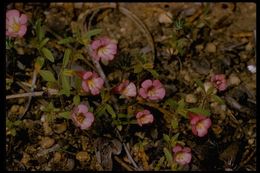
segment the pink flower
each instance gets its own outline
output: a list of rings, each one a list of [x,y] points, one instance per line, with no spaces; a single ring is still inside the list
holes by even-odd
[[[182,147],[182,146],[178,144],[173,148],[174,156],[174,160],[178,163],[182,165],[184,165],[190,163],[192,157],[191,153],[191,149],[188,147]]]
[[[125,97],[127,98],[130,97],[135,97],[137,93],[136,92],[136,87],[134,83],[133,82],[129,82],[129,80],[127,80],[123,82],[113,89],[115,93],[121,94]]]
[[[101,37],[101,38],[94,40],[91,44],[91,53],[92,57],[98,61],[101,59],[102,63],[107,64],[109,60],[110,61],[113,60],[115,55],[117,52],[117,41],[115,40],[110,39],[107,37]]]
[[[159,80],[153,80],[155,81],[150,80],[146,80],[141,84],[142,88],[140,88],[139,93],[139,95],[145,99],[154,100],[159,100],[164,98],[165,94],[165,89]]]
[[[193,134],[197,136],[201,137],[205,136],[208,132],[208,130],[211,126],[212,124],[211,119],[206,117],[202,115],[198,115],[191,113],[189,113],[190,118],[190,122]]]
[[[14,10],[8,10],[6,13],[6,35],[10,37],[23,37],[25,34],[27,30],[27,23],[28,19],[26,15],[25,14],[21,14],[20,16],[20,12],[18,10],[12,9]]]
[[[81,128],[82,130],[87,129],[91,126],[94,121],[94,117],[93,113],[89,112],[88,111],[88,107],[86,105],[82,104],[81,104],[77,106],[73,109],[71,116],[72,121],[74,122],[76,126]]]
[[[87,92],[91,92],[92,95],[96,95],[99,94],[101,89],[102,89],[104,82],[105,81],[94,72],[86,71],[88,72],[84,72],[80,71],[82,72],[76,72],[80,75],[78,76],[81,76],[83,80],[82,81],[82,86],[83,90]]]
[[[225,78],[225,75],[223,74],[219,74],[215,75],[211,77],[211,81],[216,88],[220,91],[224,91],[227,87],[227,82]]]
[[[144,124],[148,124],[153,122],[154,118],[152,114],[151,114],[149,110],[146,110],[139,112],[136,114],[137,122],[139,125],[140,126],[142,126]]]

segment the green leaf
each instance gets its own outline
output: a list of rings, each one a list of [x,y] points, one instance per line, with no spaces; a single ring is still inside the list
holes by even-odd
[[[15,129],[11,129],[10,132],[12,136],[16,136],[16,130]]]
[[[96,117],[98,117],[104,114],[106,110],[106,104],[102,104],[98,106],[95,113],[94,114],[98,116]]]
[[[39,49],[41,49],[49,40],[49,38],[46,38],[42,40],[39,45]]]
[[[158,78],[159,76],[159,74],[155,71],[157,70],[151,69],[145,69],[150,72],[154,78]]]
[[[179,136],[179,133],[175,134],[171,139],[171,145],[174,146],[175,146]]]
[[[126,114],[119,113],[118,115],[117,113],[118,118],[127,118],[129,116]]]
[[[41,70],[40,69],[39,74],[42,76],[43,80],[50,82],[56,82],[56,80],[52,72],[47,70]]]
[[[63,67],[65,68],[68,64],[71,52],[72,52],[71,49],[66,49],[64,54],[63,61]]]
[[[35,64],[35,67],[38,72],[42,67],[44,63],[45,59],[42,57],[37,57]]]
[[[215,88],[214,87],[210,87],[207,91],[207,93],[206,91],[207,95],[211,95],[213,92]]]
[[[194,113],[203,115],[208,116],[210,116],[210,111],[208,110],[197,107],[196,108],[192,108],[188,109],[187,110]]]
[[[170,142],[170,138],[167,134],[163,134],[163,138],[168,144]]]
[[[164,146],[163,150],[168,163],[168,166],[172,165],[173,161],[173,158],[171,152],[165,147]]]
[[[171,126],[173,129],[177,129],[179,124],[178,120],[175,118],[173,118],[171,122]],[[184,114],[185,118],[186,116],[186,111]]]
[[[45,32],[42,27],[41,23],[41,19],[38,19],[36,22],[36,34],[39,41],[42,41],[45,36]]]
[[[95,29],[88,31],[85,36],[86,38],[90,40],[92,36],[94,36],[100,34],[102,31],[102,29]],[[83,35],[83,37],[84,37],[84,36]]]
[[[185,107],[185,103],[183,97],[178,103],[178,108],[184,108]]]
[[[69,77],[64,75],[61,75],[62,86],[63,94],[64,94],[68,97],[70,95],[70,91],[71,87],[70,84]]]
[[[139,73],[144,70],[143,69],[143,68],[141,64],[138,64],[134,66],[134,73]]]
[[[79,95],[75,95],[73,98],[73,102],[75,105],[79,105],[81,100],[80,101],[80,96]]]
[[[176,109],[178,106],[178,104],[174,99],[170,98],[166,100],[164,104],[165,106],[168,105],[171,107],[169,108]]]
[[[211,98],[215,101],[222,105],[226,104],[225,103],[225,101],[223,99],[216,95],[212,95]]]
[[[58,44],[67,44],[75,42],[75,39],[72,37],[67,37],[69,38],[65,38],[58,41]]]
[[[15,126],[19,126],[22,122],[21,120],[18,120],[13,123]]]
[[[195,80],[196,84],[201,88],[203,89],[204,92],[205,90],[203,83],[199,80]]]
[[[113,119],[116,118],[116,114],[113,109],[109,104],[106,104],[106,109],[110,115],[111,115]]]
[[[62,117],[66,119],[70,119],[71,112],[67,111],[66,112],[62,112],[57,115],[61,117]]]
[[[44,47],[41,49],[41,51],[44,55],[49,61],[54,62],[54,58],[52,52],[48,49]]]

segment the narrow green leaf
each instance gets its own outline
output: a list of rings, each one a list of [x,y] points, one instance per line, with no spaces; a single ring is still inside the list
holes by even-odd
[[[163,138],[168,144],[170,142],[170,138],[167,134],[163,134]]]
[[[145,69],[150,72],[154,78],[158,78],[159,76],[159,74],[153,69]]]
[[[174,146],[175,146],[179,136],[179,133],[176,133],[171,139],[171,145]]]
[[[80,96],[79,95],[75,95],[73,98],[73,102],[75,105],[79,105],[81,100],[80,101]]]
[[[113,119],[116,118],[116,114],[113,109],[109,104],[106,104],[106,109],[110,115],[111,115]]]
[[[173,158],[171,152],[165,147],[164,146],[163,150],[166,158],[169,166],[172,165],[173,161]]]
[[[71,52],[72,52],[71,49],[67,48],[69,49],[66,49],[64,54],[63,61],[63,67],[65,68],[68,64]]]
[[[41,70],[40,69],[39,74],[42,76],[43,80],[50,82],[56,82],[56,80],[52,72],[47,70]]]
[[[124,114],[121,113],[117,114],[118,118],[127,118],[127,114]]]
[[[102,104],[98,106],[95,113],[94,114],[98,116],[96,117],[98,117],[104,114],[106,110],[106,104]]]
[[[224,105],[225,103],[225,101],[223,99],[216,95],[212,95],[211,98],[215,100],[214,101],[218,102],[220,104]]]
[[[143,69],[143,68],[141,64],[138,64],[134,66],[134,73],[139,73],[144,70]]]
[[[100,34],[102,31],[102,29],[94,29],[89,31],[88,31],[85,36],[90,40],[92,36],[94,36]]]
[[[67,111],[66,112],[62,112],[57,115],[61,117],[62,117],[66,119],[70,119],[71,112]]]
[[[42,57],[37,57],[35,64],[35,67],[37,70],[38,71],[41,69],[44,63],[45,59]]]
[[[179,123],[177,119],[175,118],[173,118],[171,122],[171,126],[173,129],[177,129],[179,125]],[[184,116],[186,117],[186,112],[184,113],[185,115]]]
[[[68,97],[70,94],[70,90],[71,88],[69,78],[68,76],[63,75],[61,76],[62,84],[62,89],[64,90],[64,94]]]
[[[210,116],[210,111],[208,110],[197,107],[196,108],[192,108],[188,109],[187,110],[194,113],[203,115],[208,116]]]
[[[166,100],[164,104],[165,106],[168,105],[171,107],[169,108],[176,109],[178,106],[178,104],[174,99],[170,98]]]
[[[58,41],[58,44],[67,44],[75,42],[74,38],[72,37],[67,37],[69,38],[65,38]]]
[[[199,80],[195,80],[196,84],[201,88],[203,89],[204,92],[205,90],[203,83]]]
[[[185,103],[183,97],[178,103],[178,108],[184,108],[185,107]]]
[[[54,58],[52,52],[48,49],[46,48],[44,46],[41,50],[44,55],[49,61],[54,62]]]
[[[40,50],[49,40],[49,38],[47,38],[43,39],[40,43],[39,48]]]

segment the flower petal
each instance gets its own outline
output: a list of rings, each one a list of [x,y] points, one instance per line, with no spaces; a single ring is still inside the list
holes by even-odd
[[[176,153],[182,150],[182,147],[181,146],[177,144],[173,149],[172,151],[175,153]]]
[[[157,88],[163,87],[162,86],[162,85],[160,81],[158,80],[154,80],[153,82],[153,86]]]
[[[148,96],[147,97],[147,92],[144,88],[140,88],[142,89],[139,89],[139,94],[142,98],[146,99]]]
[[[82,81],[82,87],[85,92],[89,92],[89,88],[87,82],[88,81]]]
[[[19,33],[18,31],[18,36],[21,37],[23,37],[25,34],[27,30],[27,27],[24,25],[23,24],[20,28]]]
[[[12,20],[12,18],[17,17],[19,17],[20,13],[18,10],[14,9],[13,10],[9,10],[6,12],[6,16],[8,20]]]
[[[91,126],[94,121],[94,117],[93,113],[89,112],[85,114],[86,117],[82,123],[80,128],[83,129],[81,130],[88,129],[90,126],[91,128]]]
[[[27,23],[28,19],[28,17],[24,14],[22,14],[20,18],[19,24],[20,22],[21,25],[25,25]]]
[[[85,72],[83,75],[83,79],[86,80],[90,78],[93,74],[92,72],[88,71],[89,72]]]
[[[146,81],[142,82],[141,86],[146,89],[152,86],[152,80],[144,80]]]

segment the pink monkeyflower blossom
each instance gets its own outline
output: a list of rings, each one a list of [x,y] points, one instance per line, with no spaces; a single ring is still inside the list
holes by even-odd
[[[121,83],[116,87],[112,90],[116,93],[121,94],[125,97],[127,98],[131,97],[135,97],[137,93],[136,92],[136,87],[134,83],[133,82],[129,82],[129,80],[125,80],[125,81]]]
[[[139,94],[142,98],[152,100],[160,100],[164,98],[166,92],[164,87],[159,80],[146,80],[142,82],[141,87],[139,91]]]
[[[19,14],[21,13],[17,10],[13,9],[14,10],[8,10],[6,13],[6,36],[13,37],[23,37],[25,34],[27,30],[27,25],[28,17],[24,14]]]
[[[225,75],[223,74],[216,74],[218,75],[214,75],[211,77],[211,81],[216,88],[220,91],[222,91],[226,90],[227,86],[227,82],[225,78]]]
[[[104,82],[104,80],[100,77],[96,74],[98,73],[87,71],[88,72],[83,71],[80,71],[76,73],[82,78],[82,87],[85,92],[91,92],[92,95],[96,95],[99,94],[101,89],[102,89]]]
[[[154,118],[152,114],[151,114],[149,110],[146,110],[139,112],[136,114],[137,122],[139,125],[140,126],[142,126],[144,124],[148,124],[153,122]]]
[[[117,52],[117,41],[109,38],[107,37],[102,37],[95,40],[91,43],[91,54],[94,59],[98,61],[101,60],[103,64],[107,65],[108,63],[108,61],[110,61],[114,59],[115,55]]]
[[[88,107],[86,105],[82,104],[81,104],[77,106],[73,109],[71,116],[72,121],[74,122],[76,126],[81,128],[82,130],[87,129],[91,126],[94,121],[94,117],[93,113],[89,112],[88,111]]]
[[[201,137],[205,136],[208,132],[208,130],[211,126],[212,124],[211,119],[202,115],[197,114],[199,115],[197,115],[192,113],[189,113],[190,118],[190,122],[193,134],[197,136]]]
[[[174,162],[175,160],[178,164],[183,165],[185,165],[190,163],[192,157],[191,153],[191,149],[188,147],[182,147],[182,146],[178,144],[173,148],[174,156]]]

